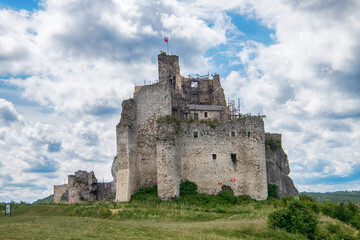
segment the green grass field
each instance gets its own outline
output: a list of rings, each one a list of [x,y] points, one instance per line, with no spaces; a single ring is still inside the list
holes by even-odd
[[[72,213],[74,206],[45,205],[34,206],[32,205],[25,205],[14,210],[12,217],[0,217],[0,238],[3,239],[307,239],[298,235],[291,234],[281,231],[270,229],[267,226],[267,216],[271,209],[270,207],[258,209],[252,208],[255,206],[241,206],[230,209],[237,214],[198,211],[179,209],[173,209],[172,204],[163,204],[157,208],[153,207],[141,208],[137,206],[134,207],[129,204],[121,204],[123,208],[117,208],[116,213],[105,219],[83,217],[65,216]]]
[[[91,202],[71,205],[63,204],[34,205],[26,204],[15,204],[11,217],[5,217],[1,213],[0,222],[0,239],[207,239],[274,239],[279,240],[284,239],[307,239],[304,235],[286,232],[279,229],[270,228],[268,224],[269,215],[275,211],[287,208],[291,202],[298,201],[290,198],[281,200],[277,199],[262,201],[255,201],[243,196],[239,197],[232,196],[228,193],[222,193],[217,196],[209,196],[201,194],[185,195],[171,201],[163,201],[157,198],[155,189],[147,189],[134,195],[129,203],[102,202]],[[316,229],[316,239],[332,240],[348,239],[346,240],[360,239],[359,231],[350,225],[325,215],[319,211],[321,204],[306,199],[301,201],[317,216],[318,222]],[[4,211],[4,205],[0,203],[0,210]],[[338,211],[336,216],[342,216],[342,211]]]
[[[23,205],[14,210],[12,217],[0,217],[0,239],[7,239],[307,239],[303,236],[269,228],[267,224],[267,217],[275,208],[272,204],[253,203],[231,206],[225,209],[217,208],[212,210],[184,205],[183,206],[165,202],[155,206],[127,203],[123,203],[112,209],[113,214],[104,219],[84,217],[68,216],[73,214],[76,207],[88,205],[71,205],[67,206],[59,205]],[[327,229],[330,225],[335,223],[356,235],[355,230],[337,220],[322,216],[320,228]]]

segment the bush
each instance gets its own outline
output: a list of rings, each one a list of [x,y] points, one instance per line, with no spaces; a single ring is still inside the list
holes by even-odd
[[[310,196],[304,194],[300,194],[299,197],[300,200],[303,201],[316,202],[318,201],[314,198]]]
[[[322,207],[321,210],[324,214],[337,219],[346,223],[349,223],[352,219],[357,213],[359,211],[357,206],[354,204],[350,202],[347,204],[342,203],[344,202],[338,203],[331,202],[329,203],[322,203]]]
[[[136,193],[131,196],[131,202],[138,201],[138,202],[157,203],[161,202],[161,199],[158,197],[157,192],[157,185],[154,186],[149,188],[143,188],[139,189]]]
[[[237,196],[237,199],[238,203],[245,203],[249,202],[253,202],[257,201],[255,200],[248,195],[241,195]]]
[[[195,183],[188,180],[184,180],[186,181],[182,181],[180,185],[180,195],[184,195],[195,194],[197,193],[197,185]]]
[[[350,221],[350,223],[351,225],[359,230],[360,230],[360,213],[356,213],[358,214],[354,215]]]
[[[274,184],[268,184],[268,198],[279,198],[278,191],[278,186]]]
[[[222,200],[222,202],[226,203],[224,204],[228,203],[233,204],[237,204],[237,199],[232,192],[225,190],[223,190],[221,191],[216,195],[221,199],[218,200]]]
[[[338,205],[338,206],[334,208],[332,214],[333,212],[333,217],[338,219],[344,222],[348,223],[353,216],[354,215],[352,211],[342,202]]]
[[[302,234],[311,239],[315,239],[315,234],[316,228],[318,221],[316,215],[310,210],[300,201],[295,201],[290,203],[288,208],[276,211],[269,215],[269,226],[273,228],[278,228],[286,230],[288,232],[294,233],[298,233]]]

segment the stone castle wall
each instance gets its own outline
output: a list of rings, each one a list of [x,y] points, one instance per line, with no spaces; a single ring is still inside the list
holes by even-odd
[[[259,200],[267,199],[267,182],[274,182],[281,185],[280,190],[291,193],[287,173],[288,163],[280,151],[269,152],[264,140],[270,137],[281,144],[281,134],[269,134],[265,136],[263,120],[259,117],[249,117],[231,120],[226,110],[206,111],[209,119],[217,118],[222,123],[204,122],[195,122],[157,123],[157,118],[170,115],[179,119],[189,119],[193,110],[189,104],[193,103],[200,106],[208,106],[214,108],[214,105],[226,107],[226,102],[223,88],[221,87],[219,75],[214,75],[213,79],[191,78],[185,78],[180,75],[179,58],[173,55],[158,55],[159,82],[151,85],[147,85],[135,88],[133,99],[123,101],[121,119],[116,129],[117,133],[117,164],[116,201],[129,201],[132,194],[142,187],[151,187],[158,183],[158,195],[163,199],[170,199],[179,196],[179,186],[181,181],[187,179],[196,183],[200,193],[215,194],[224,189],[231,190],[236,195],[248,195]],[[192,88],[191,81],[198,81],[198,87]],[[204,111],[196,112],[201,115],[198,119],[204,119]],[[277,173],[267,173],[267,167]]]
[[[182,123],[180,127],[178,126],[173,127],[166,124],[159,126],[158,159],[158,192],[159,196],[165,199],[169,199],[178,195],[178,187],[181,180],[189,180],[195,182],[198,187],[198,192],[209,194],[216,194],[221,191],[224,186],[231,188],[235,195],[248,195],[259,200],[263,200],[267,198],[267,186],[265,156],[265,137],[263,119],[256,117],[249,117],[241,120],[237,119],[229,122],[210,125],[206,123],[192,123],[188,124]]]
[[[67,190],[67,186],[68,188],[67,184],[62,184],[64,185],[54,185],[53,189],[54,193],[54,201],[55,203],[59,203],[62,202],[62,197],[65,193]]]
[[[121,201],[129,201],[132,194],[136,192],[141,187],[149,187],[156,184],[157,165],[156,160],[156,121],[158,117],[171,114],[171,86],[165,82],[153,84],[141,87],[130,104],[127,109],[128,113],[124,115],[132,121],[127,124],[122,123],[122,119],[117,129],[117,142],[118,150],[117,158],[118,164],[117,187],[116,200]]]
[[[93,171],[89,172],[78,170],[80,171],[76,171],[74,175],[68,175],[68,183],[61,185],[54,185],[54,203],[71,203],[84,202],[90,200],[94,201],[96,200],[111,199],[115,199],[115,186],[114,182],[102,183],[98,183]]]

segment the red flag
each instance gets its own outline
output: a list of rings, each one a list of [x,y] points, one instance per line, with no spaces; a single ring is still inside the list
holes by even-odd
[[[167,44],[168,42],[168,37],[164,37],[164,40]]]

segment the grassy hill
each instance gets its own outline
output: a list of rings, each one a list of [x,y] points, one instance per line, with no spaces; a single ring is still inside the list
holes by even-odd
[[[348,202],[350,201],[356,203],[360,203],[360,191],[338,191],[336,192],[328,192],[324,193],[314,192],[304,192],[300,193],[311,197],[317,200],[318,201],[325,201],[344,202]]]
[[[5,217],[1,213],[0,222],[0,239],[221,239],[307,239],[304,235],[294,232],[287,232],[278,228],[269,227],[269,215],[286,211],[293,202],[299,202],[316,217],[317,225],[315,234],[317,239],[360,239],[359,231],[342,221],[327,216],[334,213],[334,217],[344,216],[331,209],[340,209],[340,213],[349,211],[349,205],[344,205],[340,208],[339,204],[328,205],[316,202],[310,198],[303,197],[299,200],[290,198],[256,201],[245,196],[235,197],[227,192],[222,192],[216,196],[210,196],[202,194],[186,194],[171,201],[163,201],[156,197],[156,188],[140,190],[129,203],[103,202],[91,202],[80,204],[51,204],[41,205],[19,204],[15,205],[12,217]],[[301,216],[297,216],[297,220],[301,221]],[[2,210],[4,204],[0,204]]]
[[[49,195],[49,196],[42,199],[38,199],[38,200],[32,203],[33,205],[46,204],[50,203],[54,203],[54,197],[53,195]]]

